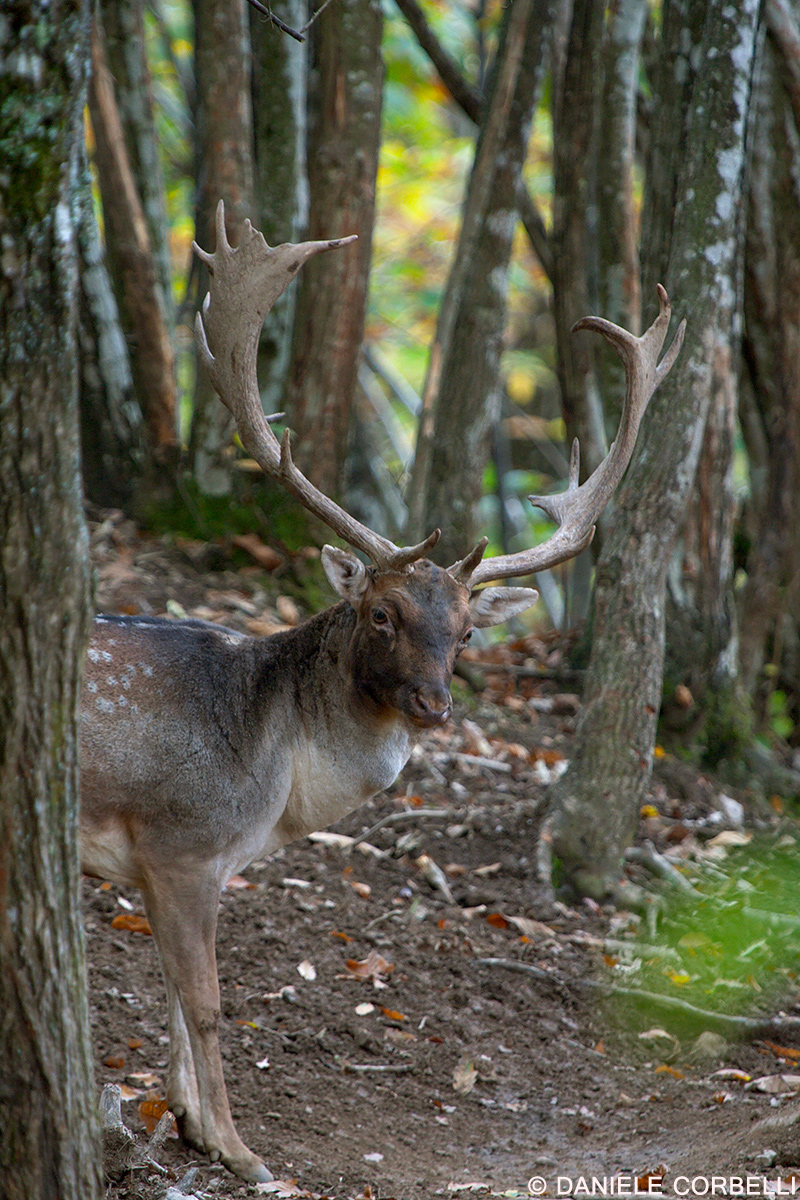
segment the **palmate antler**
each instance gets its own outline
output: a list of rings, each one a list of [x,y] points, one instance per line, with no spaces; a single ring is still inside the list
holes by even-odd
[[[402,548],[360,523],[309,482],[292,461],[288,429],[279,444],[262,409],[256,374],[258,340],[265,317],[302,265],[314,255],[349,244],[355,237],[268,247],[261,233],[245,220],[239,247],[231,248],[226,235],[222,200],[216,211],[217,250],[210,254],[192,242],[194,251],[208,267],[211,281],[202,314],[196,316],[195,330],[197,346],[216,390],[233,415],[243,446],[262,469],[351,546],[364,552],[379,570],[403,570],[428,553],[440,538],[438,528],[418,545]],[[660,312],[652,326],[640,338],[599,317],[584,317],[573,330],[592,329],[602,334],[622,357],[626,376],[626,393],[617,437],[603,463],[579,486],[579,445],[573,444],[566,492],[528,498],[556,522],[559,528],[545,543],[527,550],[482,561],[488,539],[483,538],[466,557],[449,568],[451,575],[470,589],[491,580],[527,575],[548,568],[577,555],[591,542],[598,519],[625,472],[648,401],[674,364],[684,337],[685,321],[680,325],[671,346],[659,364],[658,359],[669,325],[671,310],[666,291],[658,285]]]
[[[438,528],[417,546],[402,548],[361,524],[311,483],[292,462],[288,429],[279,443],[262,408],[256,373],[258,340],[266,315],[303,265],[311,256],[352,243],[356,236],[269,248],[262,234],[245,221],[239,246],[234,248],[228,243],[224,220],[224,204],[220,200],[216,212],[217,247],[214,253],[205,252],[193,241],[193,250],[209,269],[210,283],[202,314],[196,314],[195,331],[197,346],[215,389],[233,415],[242,444],[267,475],[275,479],[307,509],[352,546],[363,551],[380,570],[401,570],[426,555],[440,537]]]
[[[671,308],[665,288],[658,284],[659,316],[641,338],[602,318],[591,316],[577,322],[572,331],[590,329],[599,332],[619,353],[625,367],[626,391],[617,437],[603,461],[582,485],[578,485],[580,461],[578,440],[573,441],[567,490],[546,497],[529,495],[532,504],[543,509],[560,527],[546,542],[518,553],[481,560],[488,539],[482,539],[467,557],[449,568],[454,577],[471,588],[487,581],[526,575],[552,567],[579,554],[592,541],[596,523],[621,479],[630,460],[641,421],[650,399],[675,362],[684,338],[685,320],[681,322],[671,345],[659,364],[658,359],[670,322]]]

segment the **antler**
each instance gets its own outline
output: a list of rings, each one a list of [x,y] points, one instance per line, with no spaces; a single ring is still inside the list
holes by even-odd
[[[438,528],[417,546],[402,548],[366,527],[312,485],[292,461],[288,429],[279,444],[262,409],[256,369],[259,336],[266,315],[305,262],[314,255],[349,244],[356,236],[269,247],[260,232],[246,219],[238,248],[232,248],[226,237],[223,203],[220,199],[216,212],[217,251],[209,254],[193,242],[193,250],[209,269],[210,283],[202,314],[198,313],[194,327],[197,346],[215,389],[234,417],[242,444],[263,470],[336,533],[369,556],[378,569],[403,570],[434,547],[440,535]]]
[[[659,316],[640,338],[600,317],[586,317],[577,322],[572,331],[591,329],[600,333],[618,352],[625,366],[626,392],[617,437],[603,461],[586,481],[579,486],[579,446],[577,438],[572,445],[567,491],[545,497],[532,495],[528,497],[532,504],[543,509],[560,527],[545,543],[521,552],[480,561],[485,539],[464,559],[449,568],[454,577],[471,587],[490,580],[530,574],[556,565],[580,553],[593,539],[595,524],[621,479],[632,455],[639,426],[651,396],[670,370],[681,348],[685,330],[685,319],[680,325],[669,349],[659,364],[658,359],[670,323],[671,308],[665,288],[658,284]]]

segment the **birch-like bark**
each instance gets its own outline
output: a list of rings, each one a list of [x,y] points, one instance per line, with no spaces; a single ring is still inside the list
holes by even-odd
[[[143,0],[100,0],[108,64],[114,79],[114,88],[132,172],[141,201],[154,258],[157,284],[166,325],[171,337],[174,331],[174,307],[172,301],[172,275],[167,224],[164,175],[158,150],[151,74],[147,60]]]
[[[253,63],[253,113],[255,164],[255,201],[262,232],[270,246],[301,240],[308,220],[307,135],[308,45],[286,36],[254,9],[249,10]],[[259,381],[265,411],[271,413],[286,408],[285,396],[298,288],[293,283],[268,313],[259,345]],[[275,0],[271,10],[290,27],[298,29],[305,25],[307,10],[303,0]]]
[[[577,893],[600,898],[614,891],[619,881],[623,853],[633,834],[650,775],[662,684],[666,576],[674,540],[682,523],[699,456],[707,414],[718,375],[726,368],[738,337],[738,219],[745,164],[745,139],[759,0],[715,0],[707,6],[702,52],[693,91],[671,235],[663,240],[671,246],[665,281],[678,315],[687,315],[688,329],[681,359],[652,401],[627,478],[622,485],[598,565],[593,643],[574,755],[567,772],[552,789],[546,833],[559,872]],[[683,137],[683,128],[676,119],[672,137]]]
[[[248,20],[244,0],[193,0],[195,23],[195,73],[197,92],[196,240],[200,246],[214,247],[214,215],[219,199],[224,200],[227,237],[236,246],[244,219],[254,217],[254,193],[252,131],[251,64]],[[233,489],[233,418],[219,400],[202,365],[197,361],[190,448],[196,483],[208,495],[226,495]],[[206,289],[205,267],[197,273],[201,281],[197,303],[200,308]]]
[[[89,6],[86,0],[21,0],[0,19],[0,143],[4,168],[0,174],[0,557],[0,1115],[0,1179],[5,1200],[58,1197],[62,1200],[97,1200],[101,1194],[100,1157],[89,1033],[77,847],[77,701],[89,616],[88,548],[80,485],[75,327],[77,271],[75,233],[68,201],[79,169],[89,56]]]
[[[364,325],[374,218],[384,68],[380,50],[383,21],[379,0],[339,0],[327,8],[312,28],[314,55],[308,151],[310,210],[307,237],[312,240],[357,234],[359,241],[340,254],[320,255],[309,262],[300,279],[289,376],[287,411],[297,435],[294,447],[295,461],[316,486],[331,496],[341,493],[349,427]]]
[[[103,507],[126,507],[133,501],[145,467],[146,454],[141,410],[136,398],[128,350],[97,224],[91,192],[91,180],[83,149],[76,185],[71,196],[72,215],[76,231],[79,262],[79,301],[77,318],[82,472],[85,493],[90,500]]]

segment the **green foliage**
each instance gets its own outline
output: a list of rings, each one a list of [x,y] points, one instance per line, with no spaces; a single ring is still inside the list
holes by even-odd
[[[184,537],[210,541],[225,540],[239,534],[256,532],[272,544],[283,545],[291,551],[309,543],[305,512],[279,487],[262,481],[252,482],[243,477],[232,496],[208,496],[201,492],[192,476],[187,474],[179,478],[177,487],[168,499],[150,503],[141,514],[142,523],[156,534],[172,533]]]
[[[614,984],[643,989],[686,1001],[704,1010],[730,1014],[750,1014],[756,1007],[774,1010],[791,989],[796,989],[800,968],[798,894],[800,887],[800,859],[797,836],[787,835],[776,841],[763,840],[726,852],[721,846],[718,859],[708,858],[693,881],[696,894],[672,893],[656,935],[646,939],[659,953],[632,953],[631,959],[623,958],[611,969]],[[698,1018],[649,1005],[646,1018],[651,1025],[662,1024],[677,1033],[697,1031]],[[612,998],[606,1011],[625,1020]]]

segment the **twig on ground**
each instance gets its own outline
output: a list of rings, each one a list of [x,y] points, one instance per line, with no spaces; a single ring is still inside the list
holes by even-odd
[[[395,1073],[407,1073],[413,1071],[413,1064],[357,1064],[345,1063],[343,1068],[345,1072],[362,1073],[372,1072]]]
[[[411,810],[390,814],[382,818],[366,831],[354,839],[351,848],[352,850],[361,843],[368,840],[379,830],[386,827],[420,819],[440,819],[448,817],[455,819],[458,815],[453,809],[426,809],[422,808],[417,810]]]
[[[646,990],[616,985],[595,980],[585,979],[564,980],[522,961],[497,958],[477,959],[479,964],[502,968],[531,975],[536,978],[559,984],[567,988],[572,987],[595,990],[607,996],[623,996],[700,1018],[708,1025],[717,1025],[729,1031],[751,1036],[768,1031],[790,1027],[796,1029],[800,1028],[800,1018],[781,1014],[773,1018],[754,1018],[703,1009],[687,1001]]]
[[[625,859],[630,862],[635,862],[647,868],[653,873],[686,893],[700,895],[697,890],[663,855],[658,852],[652,842],[647,841],[640,847],[629,847],[625,852]]]

